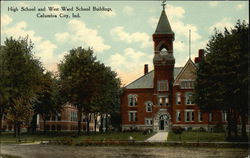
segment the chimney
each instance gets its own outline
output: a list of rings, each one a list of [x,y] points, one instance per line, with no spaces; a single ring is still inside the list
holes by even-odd
[[[199,49],[199,57],[201,60],[204,56],[204,49]]]
[[[204,57],[204,51],[205,53],[204,49],[199,49],[198,53],[198,57],[196,57],[194,61],[196,62],[194,63],[199,63]]]
[[[148,73],[148,64],[145,64],[144,67],[144,75]]]

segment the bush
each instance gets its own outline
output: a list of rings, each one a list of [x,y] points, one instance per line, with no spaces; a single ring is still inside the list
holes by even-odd
[[[225,130],[222,124],[216,124],[213,129],[213,132],[225,132]]]
[[[178,134],[182,134],[182,133],[185,129],[181,127],[177,126],[173,126],[172,129],[173,133]]]
[[[146,135],[152,133],[152,129],[147,129],[143,131],[143,135]]]

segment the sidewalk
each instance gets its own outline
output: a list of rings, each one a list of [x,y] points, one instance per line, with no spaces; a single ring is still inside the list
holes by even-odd
[[[169,132],[159,132],[157,133],[151,137],[146,140],[146,142],[166,142],[167,141],[168,133]]]

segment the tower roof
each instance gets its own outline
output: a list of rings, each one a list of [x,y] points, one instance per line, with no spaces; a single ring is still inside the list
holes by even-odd
[[[155,34],[174,34],[174,32],[172,30],[166,14],[164,9],[163,8],[161,15],[156,29]]]

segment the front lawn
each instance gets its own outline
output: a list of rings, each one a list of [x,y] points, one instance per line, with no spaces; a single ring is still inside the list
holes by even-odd
[[[142,132],[120,132],[100,133],[90,133],[89,135],[85,134],[78,136],[74,133],[66,133],[61,132],[57,133],[50,133],[44,134],[40,133],[34,134],[22,134],[21,137],[21,143],[29,143],[38,141],[59,140],[63,140],[67,139],[68,140],[72,140],[73,144],[85,141],[114,141],[118,140],[120,141],[125,140],[129,140],[129,137],[132,136],[133,140],[140,141],[146,140],[147,138],[151,137],[154,133],[144,135]],[[13,134],[14,133],[3,133],[0,137],[0,141],[3,143],[16,143],[16,139]]]
[[[207,132],[185,131],[181,134],[176,134],[172,132],[169,132],[168,139],[166,140],[170,141],[174,141],[191,142],[222,142],[226,141],[226,137],[225,133],[215,133]]]

